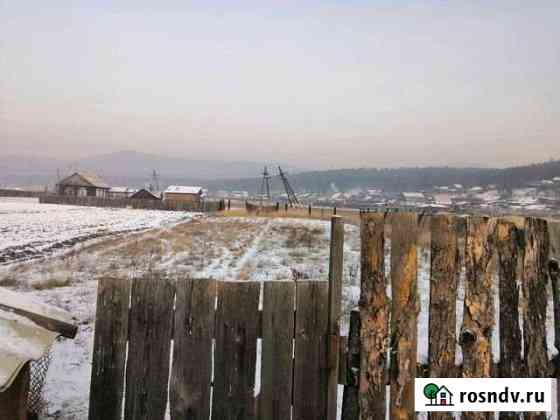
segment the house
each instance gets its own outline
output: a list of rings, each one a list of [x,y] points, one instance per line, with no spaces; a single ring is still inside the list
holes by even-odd
[[[453,395],[445,386],[441,386],[438,391],[435,397],[435,405],[442,406],[452,406],[453,404],[452,399]]]
[[[154,193],[146,189],[140,189],[132,195],[130,197],[131,199],[152,200],[160,200],[160,194],[156,193]]]
[[[75,172],[75,173],[59,181],[56,185],[57,194],[61,195],[85,197],[89,197],[108,198],[109,185],[96,175],[82,172]]]
[[[204,191],[202,187],[196,186],[170,186],[163,192],[163,198],[165,201],[169,201],[185,203],[199,203],[203,200],[204,196]]]
[[[117,199],[128,198],[130,197],[138,191],[138,189],[135,189],[127,187],[111,187],[108,192],[108,197],[113,199]]]

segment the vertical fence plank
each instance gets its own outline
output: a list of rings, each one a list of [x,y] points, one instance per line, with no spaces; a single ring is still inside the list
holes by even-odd
[[[158,420],[163,418],[167,404],[171,337],[172,329],[173,302],[175,290],[175,285],[173,281],[162,274],[151,272],[142,277],[134,280],[132,286],[132,294],[129,324],[129,345],[126,375],[125,420]]]
[[[208,420],[210,416],[210,409],[212,362],[212,342],[214,334],[215,316],[216,282],[213,280],[184,278],[177,281],[176,302],[174,330],[173,364],[170,387],[170,412],[172,420],[186,419],[195,420]]]
[[[391,419],[400,420],[415,418],[414,401],[414,380],[416,376],[417,348],[417,316],[419,309],[417,294],[417,247],[418,215],[411,213],[395,214],[392,224],[391,249],[392,310],[391,315],[391,359],[390,376],[391,394],[390,415]]]
[[[348,337],[348,349],[346,367],[347,365],[346,378],[346,384],[344,388],[342,407],[342,415],[341,420],[359,420],[360,416],[359,405],[359,382],[360,360],[360,312],[357,310],[353,310],[350,315],[350,321]]]
[[[335,216],[331,218],[331,232],[329,274],[328,319],[328,330],[329,338],[327,343],[328,361],[329,365],[327,385],[325,391],[327,394],[327,407],[326,420],[336,420],[337,414],[337,404],[338,400],[337,396],[338,388],[339,346],[340,325],[342,294],[343,267],[344,229],[344,224],[341,216]]]
[[[220,282],[218,288],[218,303],[216,317],[216,336],[212,419],[240,420],[256,418],[256,411],[254,394],[258,319],[258,310],[260,291],[260,283],[254,282]]]
[[[289,419],[291,414],[293,371],[293,347],[294,325],[295,295],[295,282],[264,282],[263,309],[261,386],[259,416],[260,420],[278,420]]]
[[[122,411],[127,342],[128,338],[128,325],[130,294],[130,280],[125,278],[100,278],[98,284],[93,357],[92,362],[92,373],[90,389],[89,420],[121,420]]]
[[[383,213],[362,214],[361,221],[361,294],[359,303],[361,324],[360,333],[361,348],[359,388],[360,414],[363,419],[385,419],[386,413],[386,376],[388,340],[389,302],[386,291],[384,249],[385,243],[384,239],[385,217]]]
[[[521,233],[513,223],[501,219],[496,226],[496,248],[498,257],[499,299],[500,304],[499,311],[500,357],[499,376],[503,378],[523,377],[523,367],[521,351],[521,333],[519,321],[519,292],[517,284],[518,264],[520,253],[520,237]],[[520,413],[500,412],[499,420],[515,420],[520,418]]]
[[[556,259],[551,259],[548,266],[553,296],[554,324],[554,344],[557,351],[560,350],[560,270],[559,263]],[[555,375],[557,382],[556,390],[557,408],[557,418],[560,418],[560,357],[558,354],[555,358]]]
[[[465,244],[465,265],[466,271],[463,322],[460,335],[460,340],[463,356],[463,378],[478,378],[491,376],[492,360],[491,337],[494,321],[494,306],[493,301],[491,259],[493,255],[492,240],[494,225],[487,217],[472,216],[467,219],[467,228]],[[470,420],[488,419],[493,418],[493,413],[463,413],[462,418]]]
[[[327,382],[327,359],[326,344],[328,329],[328,283],[323,281],[303,281],[297,283],[296,292],[296,309],[295,351],[294,388],[293,420],[324,420],[327,408],[325,391]]]
[[[526,303],[523,316],[524,344],[526,371],[528,377],[548,377],[548,358],[546,338],[546,319],[547,297],[546,293],[547,273],[547,266],[549,254],[549,240],[546,221],[531,217],[526,219],[525,230],[525,242],[523,262],[522,287]],[[530,419],[546,419],[546,413],[526,413],[525,418]]]
[[[429,377],[451,377],[455,374],[456,332],[456,302],[458,281],[460,272],[460,262],[457,229],[457,217],[446,215],[432,216],[430,225],[431,235],[430,303],[429,314]],[[429,418],[435,420],[447,420],[453,418],[451,413],[430,413]]]

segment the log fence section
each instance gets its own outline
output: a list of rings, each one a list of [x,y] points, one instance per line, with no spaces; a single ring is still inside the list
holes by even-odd
[[[410,398],[410,385],[415,377],[560,377],[560,356],[551,362],[548,358],[546,337],[548,300],[553,300],[555,347],[560,348],[560,267],[560,225],[556,222],[533,218],[490,218],[478,216],[433,215],[428,217],[429,223],[422,222],[430,231],[429,333],[428,364],[424,366],[417,363],[416,348],[417,308],[416,299],[416,243],[420,218],[410,213],[361,213],[361,286],[360,311],[352,311],[346,365],[346,381],[343,398],[342,420],[385,419],[388,411],[391,419],[415,419],[414,403]],[[455,319],[459,279],[462,269],[465,274],[463,319]],[[499,420],[547,418],[543,413],[500,413]],[[391,239],[391,280],[385,280],[385,242]],[[462,413],[462,419],[493,419],[493,413]],[[452,419],[451,413],[430,413],[431,420]],[[461,347],[463,359],[460,366],[455,365],[457,342]],[[500,334],[500,348],[492,349],[492,334]],[[551,282],[552,297],[547,296],[547,280]],[[492,355],[500,353],[500,362],[494,365]],[[459,320],[461,327],[457,335],[456,324]],[[390,285],[392,300],[386,295]],[[496,315],[501,321],[496,331]],[[494,299],[498,299],[497,316]],[[391,358],[391,369],[388,365],[388,354]],[[560,399],[560,386],[557,391]]]

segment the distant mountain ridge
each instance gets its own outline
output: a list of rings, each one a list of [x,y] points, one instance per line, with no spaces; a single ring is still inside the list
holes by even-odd
[[[389,192],[400,192],[430,190],[437,186],[448,186],[459,184],[466,188],[481,186],[495,185],[497,189],[510,189],[523,187],[532,182],[560,177],[560,159],[547,162],[501,169],[493,168],[463,168],[441,167],[394,168],[373,169],[369,168],[316,171],[303,172],[289,175],[290,181],[295,190],[301,192],[305,191],[321,193],[341,191],[347,191],[358,188],[365,189],[379,189]],[[246,179],[213,181],[208,187],[217,189],[257,191],[258,178]],[[272,189],[281,192],[283,188],[278,179],[273,179]]]
[[[82,170],[95,173],[114,185],[121,185],[142,186],[151,180],[151,175],[155,169],[163,183],[169,183],[179,181],[188,182],[222,179],[228,178],[235,179],[257,176],[262,170],[265,163],[249,161],[235,161],[193,160],[180,157],[168,157],[132,151],[122,151],[76,160],[68,160],[47,158],[14,156],[0,157],[0,184],[7,185],[43,185],[55,183],[58,175],[64,176],[76,171]]]
[[[255,194],[260,183],[260,176],[265,162],[242,162],[234,161],[226,162],[207,160],[190,160],[182,158],[166,157],[130,151],[123,151],[75,161],[56,159],[9,157],[0,157],[0,186],[35,186],[54,185],[59,170],[61,177],[77,170],[85,170],[96,173],[112,185],[142,187],[151,181],[151,175],[154,168],[158,173],[161,187],[173,184],[184,185],[202,185],[212,190],[244,190]],[[495,185],[500,189],[518,188],[539,180],[560,177],[560,159],[547,162],[501,169],[487,168],[423,167],[411,168],[368,168],[307,171],[280,164],[287,170],[290,181],[297,192],[307,191],[319,193],[350,190],[356,188],[369,189],[373,188],[393,192],[430,190],[436,186],[445,186],[460,184],[467,188],[475,186]],[[272,178],[272,190],[282,191],[283,187],[277,176]]]

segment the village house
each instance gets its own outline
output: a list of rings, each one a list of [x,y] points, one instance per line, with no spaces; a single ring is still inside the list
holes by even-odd
[[[151,200],[160,200],[161,198],[159,193],[155,193],[143,188],[139,190],[129,197],[132,199]]]
[[[57,194],[62,195],[84,197],[90,197],[107,198],[110,187],[109,185],[96,175],[82,172],[75,172],[75,173],[59,181],[56,185]]]
[[[196,186],[170,186],[163,192],[163,199],[167,201],[198,204],[203,200],[204,196],[204,191],[202,187]]]

